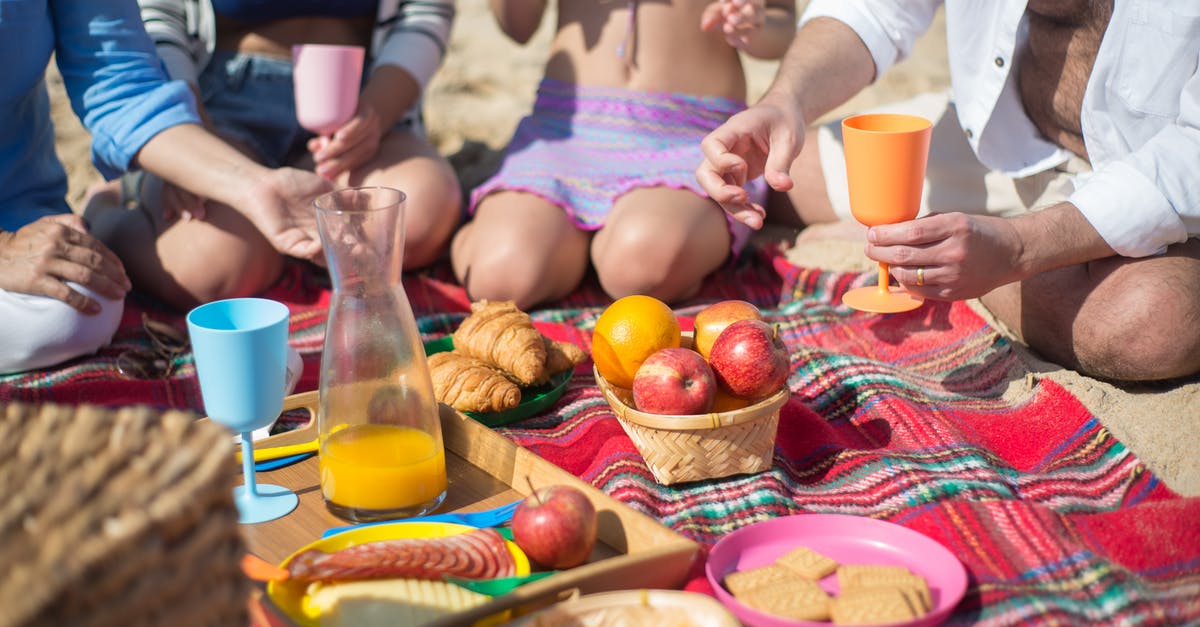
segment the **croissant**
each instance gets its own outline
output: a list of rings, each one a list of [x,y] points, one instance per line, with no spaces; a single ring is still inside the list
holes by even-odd
[[[555,340],[543,336],[544,345],[546,350],[545,375],[544,379],[546,380],[561,372],[572,369],[586,359],[587,355],[583,349],[572,343]]]
[[[427,359],[436,399],[460,411],[479,412],[491,412],[507,410],[517,406],[521,399],[521,389],[499,371],[480,360],[451,351],[432,354]]]
[[[517,308],[513,301],[493,302],[482,300],[471,304],[472,313],[460,325],[453,335],[455,351],[476,358],[505,371],[520,385],[531,385],[546,378],[546,350],[542,335],[533,325],[528,315]]]

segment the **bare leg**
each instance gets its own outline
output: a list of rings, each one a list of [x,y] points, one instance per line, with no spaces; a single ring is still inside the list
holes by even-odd
[[[456,275],[472,299],[513,300],[523,309],[565,296],[579,285],[587,269],[590,234],[577,228],[560,208],[535,195],[521,192],[502,191],[491,194],[481,201],[473,220],[460,228],[451,245],[451,260]]]
[[[142,211],[126,210],[117,182],[92,189],[83,212],[95,234],[120,257],[135,287],[164,301],[176,309],[186,310],[202,302],[260,293],[274,283],[282,272],[283,259],[249,220],[228,206],[209,202],[205,220],[177,220],[160,226],[152,223]],[[152,206],[164,202],[159,178],[146,174],[141,201]]]
[[[1200,372],[1200,240],[1194,238],[1170,248],[1165,256],[1137,259],[1113,257],[1045,273],[1020,283],[1004,286],[982,297],[982,302],[1029,345],[1053,361],[1095,377],[1124,381],[1156,380],[1187,376]]]
[[[729,255],[730,237],[725,216],[716,204],[689,191],[664,188],[644,188],[630,191],[615,202],[605,227],[598,231],[592,243],[592,259],[603,287],[610,296],[617,298],[632,294],[645,294],[670,302],[686,299],[697,291],[703,278],[720,266]]]
[[[462,198],[456,175],[447,161],[426,141],[410,133],[393,133],[385,136],[374,159],[355,171],[341,177],[339,185],[369,186],[378,185],[401,189],[406,195],[404,269],[424,267],[436,261],[446,250],[455,227],[459,223]]]

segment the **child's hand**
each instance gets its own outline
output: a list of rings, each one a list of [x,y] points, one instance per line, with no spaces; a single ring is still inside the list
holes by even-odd
[[[715,28],[720,28],[728,43],[734,48],[743,49],[749,45],[749,39],[765,25],[765,0],[717,0],[704,9],[701,20],[701,29],[705,32],[712,32]]]

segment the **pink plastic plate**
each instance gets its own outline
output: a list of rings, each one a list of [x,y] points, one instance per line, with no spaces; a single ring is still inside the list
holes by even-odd
[[[934,607],[929,613],[913,621],[894,623],[892,627],[933,627],[943,622],[963,597],[967,583],[967,572],[956,556],[939,543],[922,534],[899,525],[864,517],[830,514],[811,514],[783,517],[752,524],[727,535],[714,545],[706,564],[706,575],[718,598],[743,622],[754,627],[826,626],[831,623],[792,620],[760,612],[738,602],[721,582],[728,573],[766,565],[796,546],[805,546],[844,564],[883,564],[900,565],[925,578],[929,586]],[[835,574],[820,581],[821,587],[831,594],[839,592]]]

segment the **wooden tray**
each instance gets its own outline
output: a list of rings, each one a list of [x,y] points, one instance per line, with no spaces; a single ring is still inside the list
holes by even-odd
[[[699,545],[666,527],[653,518],[636,511],[446,405],[439,405],[449,481],[447,496],[439,512],[487,510],[521,498],[533,488],[555,484],[569,484],[586,492],[598,511],[598,544],[586,564],[526,585],[484,605],[435,624],[439,625],[466,624],[505,610],[515,609],[517,615],[552,603],[575,589],[581,594],[613,590],[647,588],[680,588],[700,552]],[[289,515],[271,522],[240,526],[250,551],[273,563],[279,563],[297,549],[319,538],[324,529],[348,523],[326,511],[320,490],[316,457],[288,467],[258,474],[258,481],[286,486],[299,494],[299,507]],[[284,411],[305,409],[313,419],[303,428],[255,442],[257,449],[314,440],[318,399],[316,391],[285,398]]]

